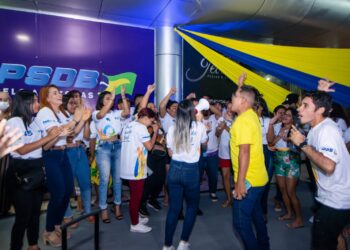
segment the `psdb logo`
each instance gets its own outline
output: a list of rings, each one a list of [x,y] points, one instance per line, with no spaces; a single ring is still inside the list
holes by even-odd
[[[26,66],[21,64],[14,64],[2,63],[0,70],[0,84],[2,84],[7,80],[19,80],[25,77],[24,83],[27,85],[38,86],[43,86],[51,83],[59,87],[69,87],[73,86],[77,88],[93,88],[98,84],[99,71],[82,69],[78,71],[72,68],[68,68],[56,67],[54,71],[51,67],[45,66],[32,66],[27,70]]]

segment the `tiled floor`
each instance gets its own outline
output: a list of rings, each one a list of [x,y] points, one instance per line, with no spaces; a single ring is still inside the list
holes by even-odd
[[[223,209],[220,205],[224,198],[224,192],[218,192],[219,202],[213,203],[209,200],[208,193],[202,193],[201,197],[200,206],[204,212],[203,216],[198,217],[190,241],[193,250],[222,250],[243,249],[240,243],[234,233],[231,225],[232,217],[230,208]],[[113,249],[140,250],[160,250],[163,244],[164,232],[166,213],[166,207],[159,212],[155,212],[150,208],[151,215],[149,224],[153,229],[150,233],[146,234],[130,233],[129,228],[128,205],[124,203],[123,210],[125,219],[121,221],[113,219],[111,224],[102,224],[100,230],[100,249],[105,250]],[[271,243],[271,249],[282,250],[280,249],[300,250],[309,249],[310,241],[310,234],[311,224],[307,221],[311,215],[312,196],[305,182],[301,182],[298,187],[298,194],[301,201],[305,226],[304,228],[293,230],[286,227],[286,222],[282,222],[277,219],[279,214],[273,211],[273,206],[271,198],[269,201],[268,229]],[[69,249],[86,250],[93,249],[93,225],[83,221],[77,229],[71,230],[72,238],[68,241]],[[13,217],[0,219],[0,249],[4,250],[9,248],[10,231],[13,221]],[[179,221],[174,241],[175,246],[178,243],[183,222]],[[45,217],[44,212],[41,217],[41,233],[44,229]],[[42,249],[52,249],[54,248],[44,246],[40,238],[39,244]],[[275,194],[274,184],[269,194]]]

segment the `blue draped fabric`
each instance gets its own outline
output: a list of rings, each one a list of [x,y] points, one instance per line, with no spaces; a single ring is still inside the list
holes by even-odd
[[[316,90],[319,78],[312,75],[308,74],[273,63],[241,52],[211,41],[193,34],[181,29],[181,33],[182,32],[194,39],[229,58],[234,60],[245,64],[254,69],[259,70],[276,77],[289,83],[296,85],[301,88],[308,91],[312,90]],[[350,107],[350,88],[343,85],[338,84],[334,85],[335,93],[330,93],[332,96],[334,101],[338,103],[347,107]]]

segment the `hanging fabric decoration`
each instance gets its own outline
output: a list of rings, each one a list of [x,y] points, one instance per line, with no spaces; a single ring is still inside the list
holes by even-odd
[[[255,73],[247,69],[212,49],[206,46],[192,38],[180,30],[176,29],[180,36],[201,54],[224,74],[235,83],[239,77],[243,72],[247,72],[247,79],[246,83],[253,86],[259,90],[259,91],[264,97],[270,109],[272,109],[284,101],[289,92],[285,89],[269,81]]]
[[[350,62],[350,49],[335,49],[313,48],[306,48],[286,46],[281,46],[243,42],[232,39],[225,38],[182,30],[181,31],[193,39],[214,50],[237,61],[244,63],[248,66],[279,78],[285,81],[296,85],[305,90],[315,90],[319,79],[326,76],[333,81],[337,81],[341,80],[340,84],[335,85],[336,92],[331,94],[336,102],[337,102],[350,108],[350,71],[345,69]],[[315,73],[320,74],[320,68],[324,71],[324,76],[310,74]],[[338,75],[334,75],[335,71]],[[320,63],[316,64],[317,60]]]

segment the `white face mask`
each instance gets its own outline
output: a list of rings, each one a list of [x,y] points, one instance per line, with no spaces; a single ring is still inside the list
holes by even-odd
[[[7,110],[9,106],[9,103],[8,102],[0,101],[0,110],[3,111]]]

